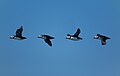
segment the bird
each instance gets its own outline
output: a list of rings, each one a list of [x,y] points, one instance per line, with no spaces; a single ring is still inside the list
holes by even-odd
[[[101,42],[102,45],[106,45],[106,40],[108,39],[112,39],[108,37],[100,34],[96,34],[98,35],[94,36],[94,39],[98,39],[102,41]]]
[[[10,39],[21,40],[27,39],[27,38],[22,36],[23,28],[23,26],[20,26],[16,31],[16,35],[10,36]]]
[[[50,46],[52,46],[52,42],[49,40],[54,39],[56,39],[54,37],[47,35],[38,35],[38,39],[39,38],[45,39],[43,40]]]
[[[81,32],[79,28],[78,28],[74,35],[67,34],[66,39],[72,40],[75,41],[81,40],[83,39],[77,36],[81,33],[79,32]]]

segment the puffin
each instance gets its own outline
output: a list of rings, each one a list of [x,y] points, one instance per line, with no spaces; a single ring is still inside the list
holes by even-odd
[[[80,32],[81,32],[79,28],[78,28],[74,35],[67,34],[66,39],[73,40],[74,41],[78,41],[83,39],[80,37],[79,36]]]
[[[108,37],[100,34],[96,34],[98,35],[94,36],[94,39],[98,39],[102,41],[101,42],[102,45],[106,45],[106,40],[108,39],[112,39]]]
[[[52,45],[51,39],[56,39],[53,37],[48,35],[44,35],[40,34],[42,35],[38,35],[38,38],[44,39],[44,40],[49,46],[53,46]]]
[[[10,39],[21,40],[27,39],[27,38],[22,36],[23,28],[23,26],[21,26],[16,30],[16,34],[12,36],[10,36]]]

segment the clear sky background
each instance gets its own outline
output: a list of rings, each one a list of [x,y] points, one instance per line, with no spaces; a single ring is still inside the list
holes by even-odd
[[[118,0],[0,0],[0,27],[1,25],[0,32],[0,76],[120,76],[120,20],[120,1]],[[9,36],[14,35],[16,30],[21,24],[24,28],[23,35],[29,39],[20,41],[16,40],[11,40],[10,41]],[[74,34],[77,28],[81,28],[81,32],[80,37],[84,38],[83,39],[83,40],[77,42],[65,39],[67,33]],[[47,34],[52,36],[56,38],[51,42],[53,43],[53,47],[49,47],[42,39],[38,39],[37,36],[40,34]],[[97,34],[98,33],[108,36],[112,39],[108,40],[107,41],[107,45],[103,46],[102,46],[100,41],[98,40],[93,39],[93,36]]]

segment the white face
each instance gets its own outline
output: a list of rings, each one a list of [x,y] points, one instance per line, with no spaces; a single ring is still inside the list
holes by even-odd
[[[38,35],[38,38],[42,38],[42,35]]]
[[[94,39],[98,39],[98,36],[94,36]]]
[[[66,36],[66,39],[70,39],[70,36]]]
[[[14,39],[14,36],[10,36],[10,39]]]

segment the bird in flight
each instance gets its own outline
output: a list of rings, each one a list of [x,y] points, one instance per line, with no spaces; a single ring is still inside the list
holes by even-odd
[[[52,46],[52,42],[50,40],[55,38],[48,35],[38,35],[38,39],[39,38],[45,39],[43,40],[50,46]]]
[[[94,39],[98,39],[101,40],[101,44],[104,45],[106,45],[106,40],[111,38],[108,37],[103,35],[97,34],[98,35],[94,36]]]
[[[27,38],[22,36],[23,28],[21,25],[16,31],[16,35],[10,36],[10,39],[20,40],[27,39]]]
[[[72,40],[75,41],[81,40],[83,39],[78,36],[80,33],[81,32],[79,28],[78,28],[74,35],[67,34],[66,39]]]

